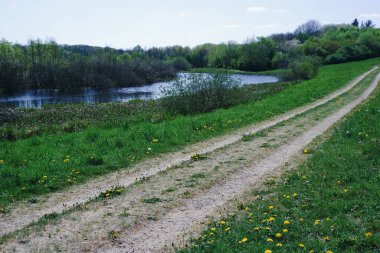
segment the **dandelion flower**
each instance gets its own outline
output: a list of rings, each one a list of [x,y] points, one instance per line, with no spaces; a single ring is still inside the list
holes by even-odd
[[[272,253],[272,250],[267,249],[267,251],[266,249],[264,253]]]
[[[326,236],[323,238],[325,241],[329,241],[330,240],[329,236]]]
[[[283,229],[283,231],[282,229],[283,233],[288,233],[288,229]]]
[[[0,160],[0,164],[4,164],[4,160]]]
[[[297,193],[293,193],[293,196],[296,197],[299,195]]]
[[[224,221],[221,221],[220,224],[223,225],[227,222]]]
[[[348,189],[344,189],[345,194],[347,191],[348,193]]]
[[[248,238],[244,237],[243,239],[238,242],[239,244],[244,243],[248,241]]]
[[[301,248],[304,248],[305,247],[303,243],[301,243],[297,245]]]
[[[268,208],[269,210],[273,210],[274,208],[274,206],[270,205]]]
[[[214,227],[209,230],[213,231],[216,231],[216,228]]]
[[[373,236],[373,233],[371,232],[367,232],[366,234],[365,232],[365,237],[367,237],[368,238]]]
[[[318,220],[315,220],[314,225],[319,225],[320,221],[321,220],[316,219]]]
[[[231,229],[230,228],[230,227],[227,228],[223,230],[226,232],[227,232]]]
[[[259,231],[261,229],[259,227],[255,227],[254,229],[255,231]]]
[[[280,233],[276,233],[275,237],[277,238],[281,238],[282,236],[282,234]]]
[[[288,220],[285,220],[284,222],[284,226],[285,224],[286,226],[291,224],[290,223]]]
[[[267,241],[268,242],[273,242],[273,239],[272,238],[268,238]]]
[[[268,217],[268,221],[271,222],[275,220],[275,218],[274,217],[270,217],[269,219]]]
[[[66,159],[65,158],[63,162],[65,163],[68,163],[69,161],[69,159],[67,158]]]
[[[278,247],[282,247],[284,245],[281,243],[277,243],[276,246]]]
[[[332,253],[334,252],[329,250],[327,251],[325,252],[327,253]]]

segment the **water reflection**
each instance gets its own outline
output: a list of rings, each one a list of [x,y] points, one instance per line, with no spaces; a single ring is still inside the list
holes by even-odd
[[[160,87],[166,87],[170,85],[170,82],[159,82],[153,84],[135,87],[123,87],[104,89],[85,88],[80,90],[72,91],[53,89],[43,89],[29,90],[12,93],[7,96],[0,97],[0,107],[11,107],[34,108],[40,108],[45,104],[68,103],[90,103],[111,102],[115,101],[124,102],[134,99],[156,99],[162,96],[160,89]],[[237,74],[236,75],[232,75],[232,77],[239,79],[243,85],[252,84],[271,83],[278,82],[277,77],[267,76],[260,76]],[[193,74],[185,73],[179,74],[180,78],[185,78]]]

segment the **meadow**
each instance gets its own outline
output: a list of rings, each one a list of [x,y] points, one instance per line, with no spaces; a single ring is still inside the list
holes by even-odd
[[[380,128],[380,91],[378,87],[371,99],[353,111],[344,122],[335,127],[330,138],[322,144],[318,143],[304,150],[304,155],[311,156],[297,170],[289,171],[278,180],[270,180],[265,183],[265,187],[250,193],[258,200],[238,206],[239,210],[235,215],[211,222],[198,238],[195,238],[189,247],[178,251],[182,253],[213,252],[260,252],[264,253],[287,252],[380,252],[380,211],[378,202],[380,194]]]
[[[128,169],[128,166],[144,159],[175,150],[188,144],[198,142],[274,116],[316,100],[341,87],[355,77],[379,63],[379,58],[363,61],[323,66],[315,79],[292,84],[286,84],[279,90],[274,89],[247,102],[225,109],[220,109],[207,113],[192,115],[177,115],[167,113],[152,101],[147,102],[135,101],[127,105],[117,104],[88,106],[84,105],[66,105],[38,110],[24,111],[18,115],[12,116],[6,127],[15,138],[2,138],[0,149],[0,203],[2,212],[6,212],[8,205],[15,201],[26,199],[33,203],[35,196],[59,190],[65,187],[84,182],[92,177],[123,168]],[[101,108],[100,113],[91,114]]]

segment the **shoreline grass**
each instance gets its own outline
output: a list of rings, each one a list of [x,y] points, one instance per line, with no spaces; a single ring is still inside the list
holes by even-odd
[[[333,130],[333,134],[328,140],[304,153],[311,154],[310,158],[296,170],[287,172],[278,183],[270,181],[265,189],[252,192],[252,196],[257,196],[257,200],[239,207],[240,211],[234,215],[218,221],[211,222],[198,239],[197,237],[188,248],[177,250],[181,253],[217,252],[259,252],[266,253],[289,252],[380,252],[380,223],[379,213],[380,185],[380,144],[380,88],[377,89],[371,99],[358,107],[341,123]]]
[[[44,134],[17,141],[2,141],[0,148],[0,183],[0,205],[6,206],[16,201],[59,190],[70,185],[84,182],[92,177],[113,171],[161,153],[173,151],[185,145],[204,140],[211,137],[220,135],[246,125],[261,121],[316,100],[341,87],[349,81],[379,62],[379,58],[363,61],[322,67],[319,76],[315,79],[299,83],[286,89],[281,92],[258,101],[240,105],[226,109],[222,109],[209,113],[190,116],[179,116],[155,122],[149,121],[132,124],[127,119],[118,126],[103,127],[91,126],[82,131],[72,133]]]

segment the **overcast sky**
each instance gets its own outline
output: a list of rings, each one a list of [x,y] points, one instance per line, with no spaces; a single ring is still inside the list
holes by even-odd
[[[242,42],[254,36],[265,36],[273,33],[293,31],[298,25],[310,19],[318,19],[322,24],[331,23],[349,23],[355,18],[362,20],[371,19],[380,28],[380,0],[247,0],[129,0],[0,0],[0,37],[12,42],[18,42],[24,44],[30,39],[40,38],[44,40],[51,38],[55,39],[59,44],[84,44],[100,46],[109,46],[117,48],[131,48],[139,44],[144,47],[176,45],[193,46],[207,42],[214,43],[233,41]]]

